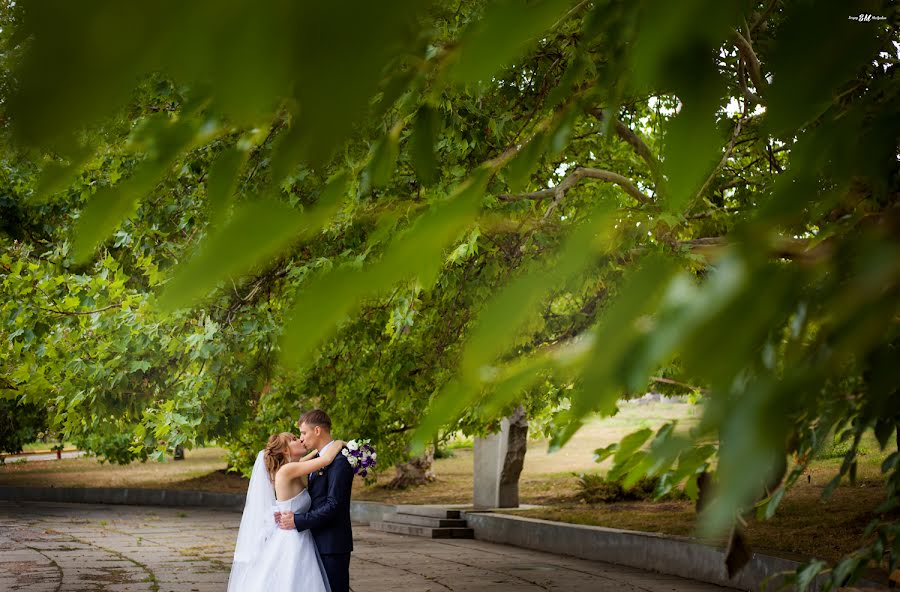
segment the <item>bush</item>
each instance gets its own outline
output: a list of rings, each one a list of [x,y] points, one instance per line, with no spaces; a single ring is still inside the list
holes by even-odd
[[[453,449],[445,445],[436,447],[434,453],[434,459],[454,458],[454,453]]]
[[[32,442],[38,439],[40,433],[47,429],[47,413],[44,407],[27,403],[20,403],[13,399],[0,399],[0,452],[17,453],[22,451],[24,445]]]
[[[607,481],[603,476],[595,474],[583,474],[578,475],[578,486],[579,490],[576,496],[579,500],[589,504],[614,502],[628,500],[628,494],[619,482],[615,482]]]
[[[852,443],[852,439],[848,439],[841,441],[834,439],[831,443],[822,447],[815,456],[816,459],[823,460],[844,458],[850,450]],[[857,447],[857,456],[866,456],[870,451],[861,444]]]
[[[642,477],[630,488],[626,489],[622,484],[621,480],[607,480],[605,476],[595,474],[583,473],[578,475],[578,492],[576,496],[579,500],[589,504],[618,502],[623,501],[652,501],[659,482],[659,477]],[[666,500],[686,499],[685,495],[680,489],[674,489],[659,499]]]

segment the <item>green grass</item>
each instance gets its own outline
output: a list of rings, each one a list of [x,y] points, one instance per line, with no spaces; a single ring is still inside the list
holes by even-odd
[[[53,441],[47,442],[39,441],[33,443],[27,444],[23,446],[23,452],[35,452],[52,451],[53,446],[57,445],[57,442]],[[76,447],[71,442],[64,442],[63,445],[65,451],[72,450],[76,450]]]

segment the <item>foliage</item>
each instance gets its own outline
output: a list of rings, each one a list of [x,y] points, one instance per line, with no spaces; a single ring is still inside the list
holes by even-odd
[[[683,499],[683,494],[678,490],[670,491],[658,496],[660,479],[655,477],[644,477],[628,488],[624,487],[621,480],[614,480],[602,475],[591,473],[583,473],[578,475],[578,490],[576,498],[588,504],[605,503],[624,501],[639,501],[661,499]]]
[[[833,459],[844,458],[850,451],[853,446],[853,441],[849,438],[842,440],[835,439],[830,444],[823,446],[815,456],[816,459]],[[858,457],[867,455],[872,453],[872,451],[860,444],[856,446],[856,451],[855,455]]]
[[[0,398],[0,440],[0,452],[13,453],[21,452],[25,444],[35,441],[46,428],[46,411],[41,407],[35,404],[21,404],[15,399]]]
[[[299,407],[319,404],[332,410],[342,434],[371,437],[387,463],[403,458],[411,441],[421,447],[437,433],[482,433],[517,403],[550,422],[554,446],[563,446],[589,413],[614,414],[616,400],[661,384],[703,394],[704,420],[691,432],[639,433],[611,453],[626,484],[647,473],[691,493],[699,470],[716,454],[718,496],[705,517],[708,531],[723,531],[763,497],[762,513],[770,516],[803,465],[780,480],[788,455],[808,461],[833,432],[851,442],[840,473],[851,476],[861,434],[873,428],[883,449],[897,429],[898,182],[897,7],[887,2],[667,2],[465,1],[453,6],[409,0],[380,3],[219,3],[206,0],[191,3],[33,2],[4,4],[3,127],[11,147],[3,163],[5,229],[3,271],[4,374],[31,400],[53,404],[54,421],[75,436],[133,434],[132,455],[222,436],[243,468],[268,431],[289,426]],[[896,524],[873,526],[882,550],[896,549]],[[897,500],[897,456],[884,466],[889,500]]]

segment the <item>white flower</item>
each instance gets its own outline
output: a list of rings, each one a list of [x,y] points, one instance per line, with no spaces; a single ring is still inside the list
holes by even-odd
[[[374,452],[372,452],[370,456],[371,459],[375,460],[377,458],[377,454]]]
[[[356,451],[359,447],[358,443],[354,440],[350,440],[352,441],[347,442],[346,447],[351,451]]]
[[[358,463],[358,459],[357,458],[352,456],[348,456],[347,459],[351,467],[355,467]]]
[[[341,451],[341,452],[344,456],[348,456],[349,455],[349,451],[347,448],[343,448]]]

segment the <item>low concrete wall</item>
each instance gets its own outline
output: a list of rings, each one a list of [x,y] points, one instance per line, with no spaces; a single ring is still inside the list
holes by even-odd
[[[245,495],[239,494],[169,490],[129,488],[77,488],[11,487],[1,486],[0,491],[0,499],[15,501],[37,501],[71,503],[113,504],[167,506],[199,506],[238,510],[243,510]]]
[[[391,516],[396,514],[397,510],[395,505],[374,502],[358,501],[351,501],[351,521],[354,523],[367,525],[375,521],[390,520]]]
[[[181,507],[200,506],[242,511],[245,503],[245,494],[130,488],[72,488],[18,487],[0,486],[0,500],[128,505],[169,506]],[[351,501],[351,520],[356,523],[368,525],[371,521],[380,521],[396,513],[396,506],[374,502]]]
[[[766,579],[779,573],[796,570],[800,563],[796,561],[757,553],[735,578],[729,580],[724,567],[724,550],[685,538],[591,526],[577,525],[499,514],[466,511],[464,515],[478,540],[511,545],[552,553],[628,566],[744,590],[760,590]],[[781,577],[775,576],[769,582],[769,589],[777,589]],[[820,577],[811,588],[816,590],[825,580]],[[857,585],[879,585],[864,580]]]

